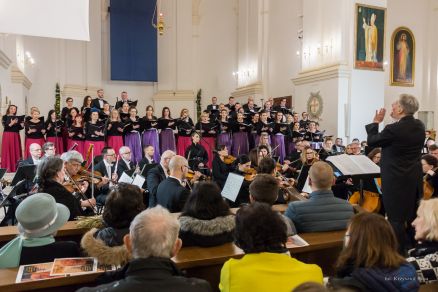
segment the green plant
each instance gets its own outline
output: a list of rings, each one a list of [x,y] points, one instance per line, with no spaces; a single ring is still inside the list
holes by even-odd
[[[197,119],[199,122],[202,111],[201,105],[202,95],[202,91],[200,88],[197,93],[196,101]]]
[[[61,113],[61,101],[60,88],[58,83],[56,83],[55,98],[55,103],[54,108],[56,112],[56,115],[59,117]]]

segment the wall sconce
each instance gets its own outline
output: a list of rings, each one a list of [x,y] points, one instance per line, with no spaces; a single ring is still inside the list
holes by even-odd
[[[153,13],[151,23],[152,21],[152,26],[157,30],[160,36],[164,34],[164,31],[166,27],[164,20],[164,16],[162,12],[159,13],[157,19],[157,23],[154,23],[154,19],[157,11],[158,1],[159,0],[157,0],[154,11]],[[160,6],[161,8],[161,5]]]
[[[25,60],[26,64],[28,64],[32,66],[35,64],[35,60],[34,59],[29,51],[26,51],[25,54],[25,58],[26,56]]]

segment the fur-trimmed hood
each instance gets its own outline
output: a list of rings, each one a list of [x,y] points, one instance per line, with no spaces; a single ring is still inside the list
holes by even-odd
[[[81,240],[81,246],[84,250],[89,256],[94,257],[98,259],[99,263],[105,264],[109,264],[118,266],[122,266],[132,258],[124,245],[111,247],[107,246],[103,241],[94,237],[95,232],[99,229],[94,228],[89,231],[85,233]]]
[[[229,233],[233,231],[235,227],[235,215],[226,215],[228,216],[219,217],[209,220],[203,220],[192,217],[186,216],[179,216],[180,226],[180,230],[183,232],[189,232],[200,235],[205,236],[213,236],[219,234],[225,233]]]

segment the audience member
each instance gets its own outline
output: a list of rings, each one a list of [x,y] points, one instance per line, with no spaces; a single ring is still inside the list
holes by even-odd
[[[193,278],[185,278],[173,262],[171,258],[177,255],[182,245],[181,241],[178,237],[179,225],[178,220],[165,209],[159,206],[145,210],[135,217],[130,226],[130,231],[124,238],[124,243],[127,249],[134,258],[119,271],[107,273],[102,276],[101,281],[108,283],[92,288],[83,288],[79,290],[83,292],[88,291],[177,291],[186,292],[212,291],[209,283],[204,280]]]
[[[41,160],[42,150],[40,145],[36,143],[32,143],[29,147],[30,156],[26,159],[19,162],[19,166],[28,165],[37,165],[39,164]]]
[[[54,235],[58,229],[66,223],[70,215],[68,208],[62,204],[56,203],[55,199],[50,195],[45,193],[38,193],[25,199],[17,208],[15,214],[18,224],[19,235],[0,249],[0,268],[13,268],[21,265],[50,262],[56,258],[71,257],[75,257],[79,256],[79,249],[76,243],[67,241],[55,241]]]
[[[290,203],[285,213],[294,223],[298,233],[305,232],[313,232],[326,231],[341,230],[346,228],[348,221],[353,215],[353,207],[346,201],[335,197],[331,189],[334,182],[334,178],[333,171],[330,165],[324,162],[318,161],[313,164],[309,171],[309,184],[312,190],[307,201],[297,201]]]
[[[279,190],[279,185],[278,180],[271,175],[267,174],[258,174],[251,183],[249,187],[249,192],[250,202],[253,203],[255,202],[266,203],[271,206],[276,202],[278,196]],[[296,234],[296,230],[294,224],[290,219],[279,212],[283,220],[286,224],[287,230],[287,235],[290,236]]]
[[[414,266],[417,272],[417,278],[421,284],[429,283],[438,281],[438,198],[428,200],[422,200],[417,211],[417,216],[412,224],[415,229],[415,240],[418,242],[414,249],[410,250],[408,253],[410,257],[406,260]]]
[[[429,154],[434,155],[438,160],[438,146],[437,144],[433,144],[428,147]]]
[[[199,182],[193,189],[189,197],[179,218],[180,224],[180,236],[184,246],[214,246],[233,241],[233,233],[235,225],[234,217],[231,213],[228,205],[222,198],[220,189],[215,183],[209,182]]]
[[[316,265],[303,263],[291,257],[286,247],[287,236],[286,225],[277,212],[273,211],[268,204],[254,202],[256,203],[241,207],[237,213],[236,218],[235,241],[236,245],[245,251],[245,256],[240,259],[231,259],[226,262],[222,268],[219,287],[221,291],[274,291],[278,292],[285,291],[289,292],[297,286],[308,281],[316,282],[322,284],[322,270]]]
[[[168,169],[169,163],[172,157],[176,155],[172,150],[167,150],[161,154],[160,164],[153,168],[148,172],[147,179],[147,187],[149,194],[149,202],[148,207],[151,208],[157,206],[157,199],[156,195],[159,184],[163,181],[168,177]]]
[[[123,244],[123,237],[129,233],[129,225],[136,215],[145,209],[143,202],[143,198],[140,189],[136,186],[123,183],[119,183],[109,194],[105,206],[102,217],[104,227],[100,229],[93,228],[84,235],[81,241],[81,247],[89,256],[97,258],[99,262],[103,264],[120,265],[126,264],[130,258],[128,252]]]
[[[159,185],[157,191],[157,203],[162,206],[166,208],[171,212],[181,212],[182,209],[190,193],[190,191],[183,186],[183,180],[185,179],[188,169],[188,163],[186,159],[182,156],[176,155],[170,160],[169,165],[169,176],[163,181]]]
[[[373,213],[363,212],[353,217],[346,232],[344,242],[345,246],[338,259],[336,266],[336,278],[330,279],[330,283],[335,289],[339,286],[344,287],[353,287],[357,290],[362,291],[417,291],[419,287],[415,268],[410,264],[397,252],[398,246],[394,231],[389,223],[383,216]]]

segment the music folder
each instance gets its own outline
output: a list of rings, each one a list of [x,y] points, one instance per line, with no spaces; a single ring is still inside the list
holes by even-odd
[[[365,155],[353,155],[341,154],[343,155],[331,156],[327,157],[326,161],[330,162],[331,165],[334,166],[334,172],[336,177],[345,177],[368,178],[374,178],[380,176],[380,167],[377,165]]]
[[[240,175],[232,173],[229,173],[223,189],[221,193],[222,197],[226,198],[233,202],[237,201],[236,200],[241,187],[244,179],[244,177]]]

